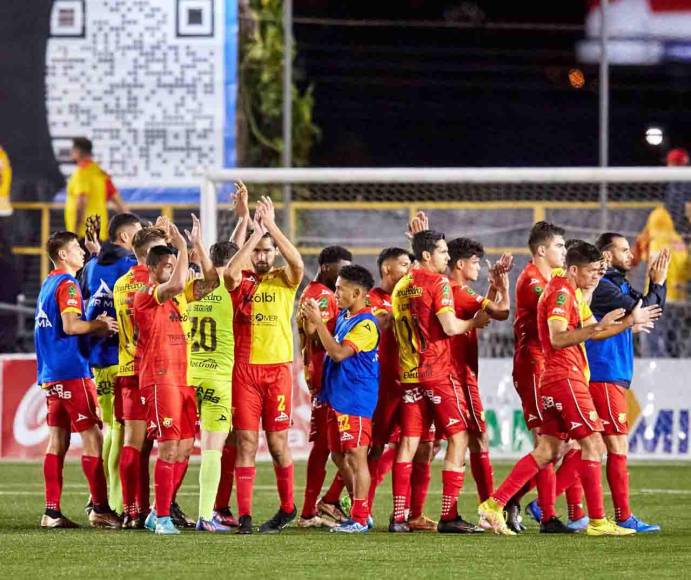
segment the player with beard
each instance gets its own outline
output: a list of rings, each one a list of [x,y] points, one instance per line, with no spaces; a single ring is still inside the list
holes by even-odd
[[[233,374],[233,427],[237,434],[236,478],[240,534],[252,534],[252,499],[256,470],[255,466],[260,420],[266,434],[267,442],[273,461],[281,507],[274,516],[260,526],[259,532],[278,533],[297,516],[294,500],[294,466],[288,443],[288,431],[291,422],[292,394],[293,335],[291,321],[296,293],[304,272],[303,261],[298,251],[276,224],[274,207],[270,199],[264,196],[257,204],[253,224],[254,232],[231,260],[224,274],[224,280],[233,300],[234,312],[235,360]],[[275,268],[274,263],[279,253],[286,260],[286,267]],[[252,262],[252,270],[243,270],[243,264]]]
[[[606,473],[615,509],[615,517],[618,525],[642,533],[660,531],[660,526],[647,524],[633,515],[629,502],[629,487],[627,463],[628,448],[627,391],[632,384],[634,365],[633,338],[634,328],[602,341],[587,341],[586,348],[591,371],[590,391],[596,409],[602,420],[604,428],[603,436],[607,451]],[[643,306],[658,305],[664,309],[666,294],[666,277],[670,261],[670,254],[668,250],[663,251],[651,262],[648,291],[645,295],[631,287],[626,277],[632,266],[633,256],[628,242],[623,235],[611,232],[600,235],[595,244],[602,252],[609,267],[592,294],[591,309],[596,319],[602,318],[607,311],[620,307],[630,312],[640,300]]]

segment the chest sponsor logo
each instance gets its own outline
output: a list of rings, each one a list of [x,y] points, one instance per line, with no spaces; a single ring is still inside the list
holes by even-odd
[[[247,298],[254,303],[275,303],[277,300],[275,292],[269,292],[264,291],[253,294]]]

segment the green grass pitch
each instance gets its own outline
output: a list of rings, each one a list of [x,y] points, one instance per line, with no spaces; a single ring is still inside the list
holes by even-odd
[[[32,578],[169,578],[490,578],[684,578],[691,574],[691,464],[673,463],[631,465],[631,499],[636,515],[663,526],[662,534],[621,538],[599,538],[539,535],[534,523],[528,523],[529,531],[516,539],[485,534],[476,536],[443,536],[433,533],[395,535],[385,532],[391,502],[389,477],[379,490],[375,507],[376,529],[368,534],[348,536],[291,527],[278,536],[243,536],[186,532],[176,537],[158,537],[146,531],[42,530],[38,528],[43,499],[42,469],[38,463],[0,463],[0,577],[7,579]],[[82,507],[86,500],[86,483],[77,463],[66,465],[63,511],[83,525],[87,523]],[[259,524],[278,508],[271,464],[259,464],[255,497],[255,524]],[[198,465],[192,465],[178,501],[191,516],[196,514]],[[467,519],[475,519],[476,500],[474,483],[468,473],[460,508]],[[427,514],[437,516],[440,497],[440,462],[435,462]],[[304,479],[304,463],[296,464],[296,500],[301,504]],[[504,462],[496,466],[497,481],[504,477],[510,465]],[[565,508],[560,499],[559,508],[563,514]],[[605,498],[611,512],[609,495]]]

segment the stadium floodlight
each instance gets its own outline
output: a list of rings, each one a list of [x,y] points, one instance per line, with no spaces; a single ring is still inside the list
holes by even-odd
[[[655,147],[659,146],[663,143],[664,139],[664,132],[660,127],[652,126],[647,128],[645,135],[645,139],[648,144]]]

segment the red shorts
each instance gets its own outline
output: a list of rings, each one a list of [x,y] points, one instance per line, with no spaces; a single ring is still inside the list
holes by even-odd
[[[313,442],[324,443],[328,432],[328,419],[329,407],[327,403],[321,402],[315,397],[313,396],[312,401],[310,425],[309,442]]]
[[[329,407],[328,418],[328,440],[329,448],[331,452],[341,453],[361,447],[368,447],[371,441],[372,427],[372,422],[370,418],[352,415],[342,414]]]
[[[627,401],[627,389],[613,383],[595,382],[590,382],[590,393],[596,410],[601,418],[605,435],[624,435],[628,434]]]
[[[540,385],[540,391],[543,421],[540,430],[542,434],[557,437],[564,440],[571,439],[580,440],[594,433],[603,431],[603,427],[590,394],[587,383],[572,379],[563,379]]]
[[[94,381],[90,378],[81,378],[52,383],[45,391],[47,406],[47,424],[52,427],[59,427],[72,432],[82,432],[96,425],[102,429],[102,422],[98,413],[97,390]]]
[[[474,433],[486,433],[486,426],[484,408],[480,396],[479,387],[476,375],[470,372],[466,372],[466,379],[463,384],[463,389],[469,414],[468,430]]]
[[[373,430],[372,443],[376,446],[382,446],[394,442],[397,429],[400,423],[400,415],[401,411],[403,391],[399,382],[387,383],[381,381],[379,389],[379,397],[372,421],[373,425]]]
[[[239,430],[258,431],[260,419],[264,430],[268,432],[281,431],[288,429],[291,424],[292,408],[292,369],[290,363],[270,365],[259,365],[236,362],[234,366],[232,390],[233,412],[233,427]]]
[[[514,366],[513,377],[515,388],[521,400],[525,422],[529,430],[539,428],[542,422],[542,412],[539,395],[539,387],[544,368],[544,364],[535,362],[533,365]]]
[[[448,379],[444,379],[431,383],[412,385],[404,393],[401,414],[401,427],[403,436],[421,437],[423,441],[431,441],[435,440],[434,424],[439,435],[444,435],[448,438],[460,432],[468,429],[469,416],[462,386],[456,378],[450,375]]]
[[[171,440],[181,440],[193,438],[196,431],[197,414],[196,391],[195,387],[185,386],[150,385],[140,388],[141,395],[145,397],[146,405],[146,412],[147,430],[149,438],[160,441]]]
[[[146,406],[146,400],[139,388],[138,376],[134,375],[132,376],[120,376],[116,377],[114,393],[114,399],[115,417],[119,422],[128,421],[147,421]]]

